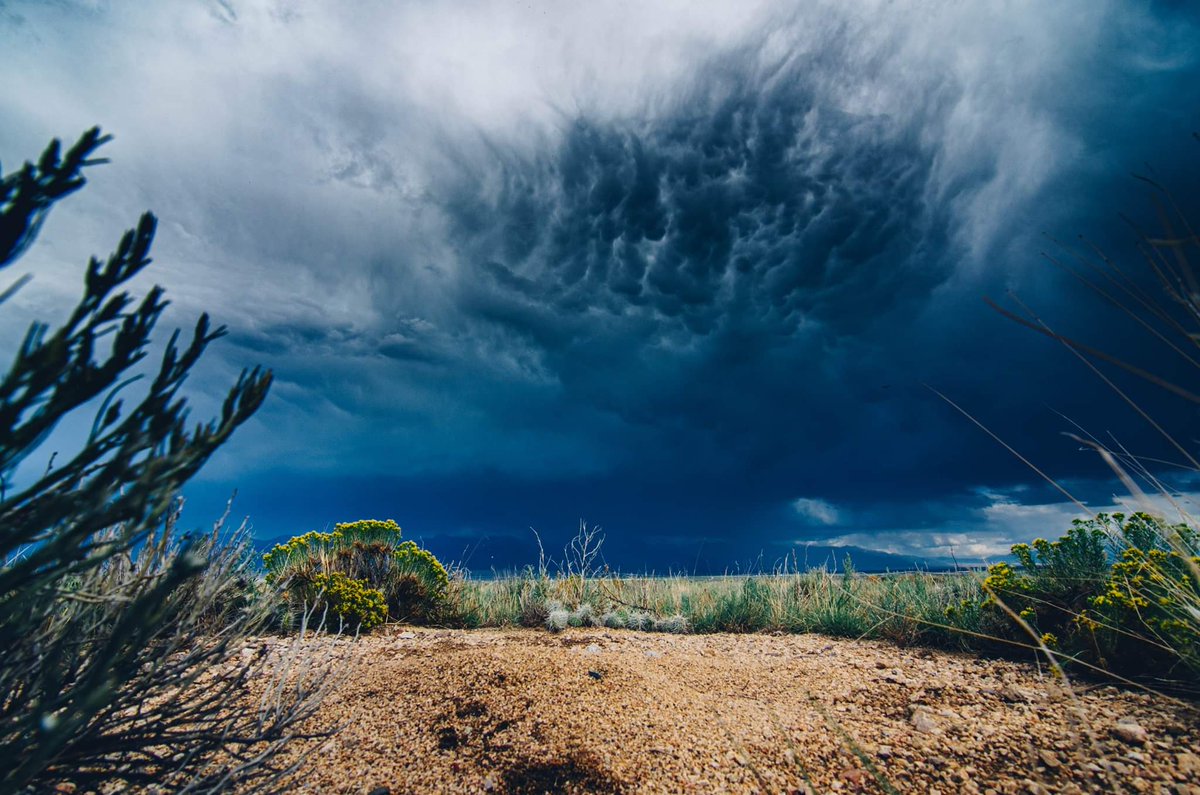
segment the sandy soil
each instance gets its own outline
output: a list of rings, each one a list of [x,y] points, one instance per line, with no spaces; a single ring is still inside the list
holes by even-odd
[[[345,722],[336,738],[295,746],[292,753],[304,759],[292,786],[295,791],[333,793],[493,792],[497,793],[824,792],[1016,793],[1071,792],[1200,793],[1200,709],[1148,694],[1077,684],[1071,692],[1033,666],[816,636],[719,635],[677,636],[601,630],[569,630],[556,636],[540,630],[476,631],[396,630],[358,640],[348,659],[347,680],[323,707],[316,723]]]

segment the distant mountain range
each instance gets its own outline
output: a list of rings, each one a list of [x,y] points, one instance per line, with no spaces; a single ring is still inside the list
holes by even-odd
[[[961,565],[950,559],[939,557],[910,556],[851,545],[841,546],[812,544],[797,546],[796,553],[803,569],[807,560],[807,568],[824,568],[835,571],[841,571],[845,558],[849,556],[855,570],[866,573],[922,570],[935,571],[949,571],[973,567]]]

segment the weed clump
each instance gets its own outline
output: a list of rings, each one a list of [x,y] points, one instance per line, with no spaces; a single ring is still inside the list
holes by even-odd
[[[604,613],[601,617],[601,622],[604,627],[618,629],[626,627],[626,617],[622,614],[616,611],[611,610]]]
[[[551,632],[557,632],[566,629],[570,624],[571,613],[562,607],[561,603],[554,602],[548,605],[546,613],[547,617],[545,627]]]
[[[677,614],[654,620],[653,627],[655,631],[679,634],[687,634],[690,630],[690,625],[687,619],[681,615]]]
[[[569,620],[570,626],[585,627],[595,627],[602,626],[602,622],[589,603],[582,603],[571,614]]]

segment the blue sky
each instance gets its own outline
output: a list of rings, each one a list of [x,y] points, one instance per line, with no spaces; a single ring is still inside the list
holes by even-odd
[[[1129,174],[1153,171],[1195,209],[1200,98],[1197,15],[1182,4],[881,2],[753,3],[361,3],[200,0],[193,2],[0,2],[0,77],[7,89],[0,124],[0,160],[9,167],[97,123],[116,136],[87,188],[57,209],[21,266],[36,279],[0,316],[0,332],[13,344],[28,321],[64,315],[88,255],[105,253],[146,208],[161,217],[149,282],[166,285],[180,326],[205,309],[231,328],[189,384],[200,416],[245,365],[271,366],[278,379],[266,406],[209,465],[188,492],[191,521],[207,523],[233,488],[261,537],[289,535],[360,517],[393,518],[438,553],[482,567],[533,561],[533,527],[556,549],[582,519],[605,527],[609,560],[626,568],[711,567],[777,560],[808,543],[854,545],[919,556],[984,560],[1015,541],[1061,532],[1078,509],[926,387],[945,393],[1094,508],[1112,506],[1121,490],[1097,456],[1061,434],[1081,427],[1158,459],[1174,454],[1063,347],[1005,321],[982,302],[1014,294],[1059,329],[1183,379],[1192,376],[1161,347],[1040,255],[1082,234],[1137,270],[1134,236],[1117,214],[1154,221],[1145,191]],[[1183,439],[1194,439],[1195,411],[1148,388],[1132,385],[1142,403]]]

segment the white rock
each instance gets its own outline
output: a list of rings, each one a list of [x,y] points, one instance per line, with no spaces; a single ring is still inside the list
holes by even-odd
[[[1118,720],[1112,731],[1114,736],[1126,743],[1139,745],[1143,744],[1147,741],[1148,737],[1146,730],[1137,723],[1133,718],[1123,717]]]
[[[912,714],[911,722],[914,728],[918,731],[924,733],[934,733],[938,731],[937,724],[927,712],[923,710],[917,710]]]

